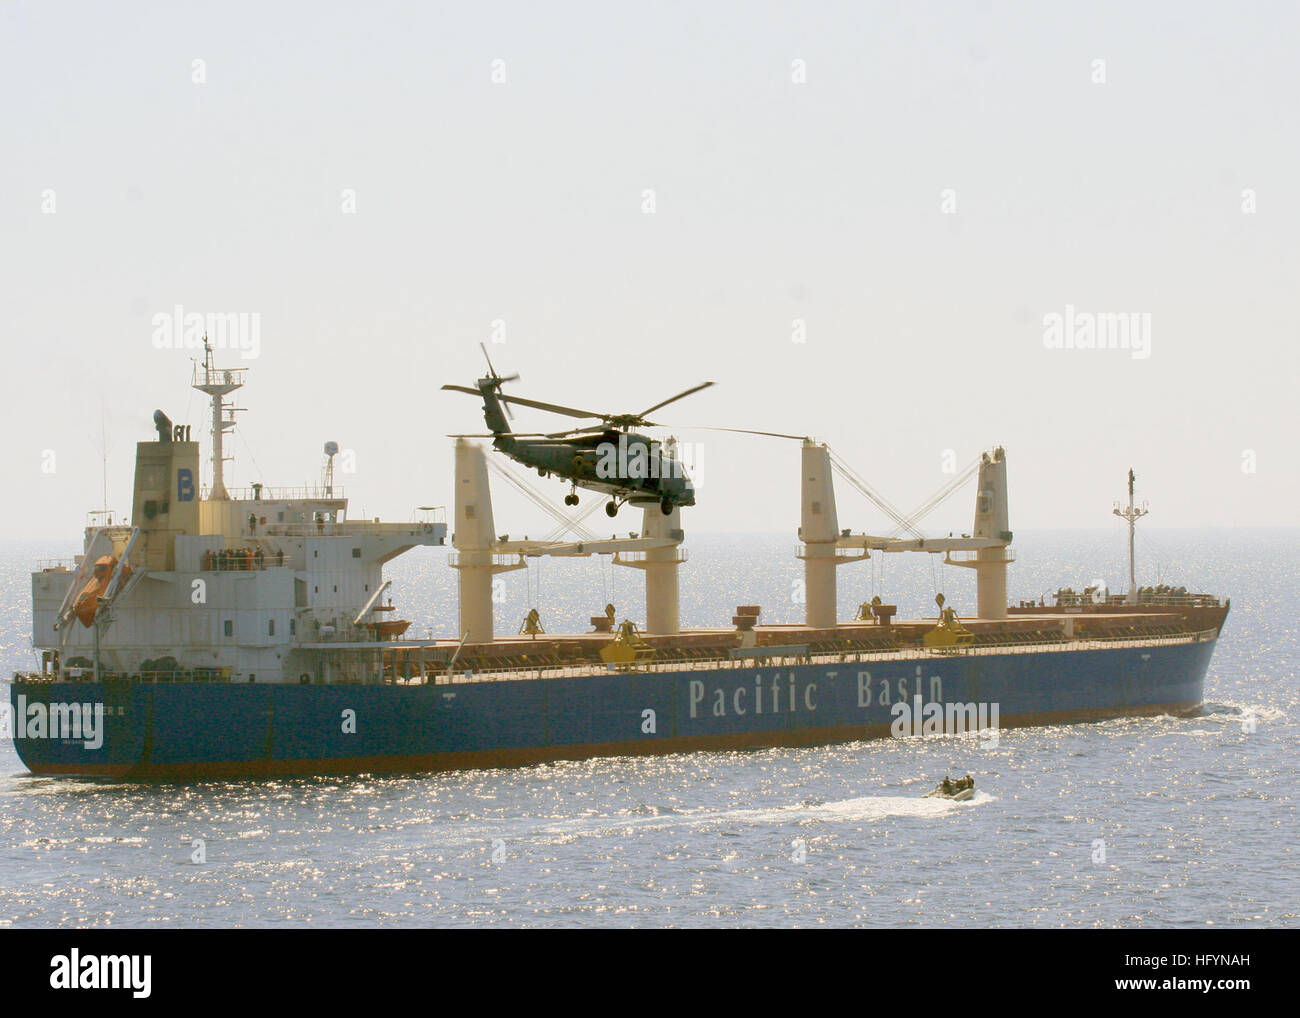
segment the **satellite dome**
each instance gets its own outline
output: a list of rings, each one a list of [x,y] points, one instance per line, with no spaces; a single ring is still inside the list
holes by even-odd
[[[324,453],[328,456],[335,456],[339,451],[339,447],[337,442],[333,441],[327,441],[324,446]]]

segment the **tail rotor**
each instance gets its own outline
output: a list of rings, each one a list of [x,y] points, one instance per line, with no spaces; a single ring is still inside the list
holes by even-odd
[[[496,371],[484,344],[479,343],[489,369],[487,379],[499,396],[504,396],[502,385],[507,382],[512,382],[519,379],[520,375],[516,373],[505,377],[499,375]],[[508,399],[502,399],[502,405],[508,418],[513,421],[513,413],[510,408]]]

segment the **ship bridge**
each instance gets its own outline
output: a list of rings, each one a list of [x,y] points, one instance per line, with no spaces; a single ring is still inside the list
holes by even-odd
[[[448,527],[440,507],[422,507],[409,522],[347,518],[348,500],[333,483],[334,442],[326,443],[327,464],[322,485],[284,488],[255,484],[240,490],[225,487],[222,434],[232,428],[235,409],[225,400],[244,383],[242,369],[218,371],[205,344],[205,362],[193,384],[212,398],[212,485],[200,489],[200,450],[186,426],[174,426],[162,411],[154,413],[157,440],[137,443],[131,525],[88,527],[83,553],[70,568],[46,568],[33,575],[33,643],[52,668],[117,675],[215,676],[232,682],[326,681],[321,669],[304,668],[304,643],[345,638],[377,644],[410,625],[392,617],[394,605],[380,603],[384,564],[411,548],[444,544]]]

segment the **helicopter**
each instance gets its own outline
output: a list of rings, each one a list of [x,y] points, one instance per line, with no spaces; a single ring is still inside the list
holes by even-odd
[[[489,434],[453,436],[493,438],[493,448],[548,477],[553,476],[569,481],[571,489],[564,499],[566,506],[578,505],[577,487],[611,495],[604,511],[613,518],[624,503],[643,507],[657,503],[664,515],[670,515],[675,508],[695,505],[695,489],[681,460],[677,459],[675,440],[663,443],[631,429],[657,426],[646,418],[653,412],[715,384],[706,381],[658,403],[640,413],[605,414],[504,394],[501,387],[520,378],[518,374],[502,377],[496,372],[485,347],[480,344],[488,364],[488,376],[476,380],[476,387],[446,384],[440,388],[480,397]],[[577,419],[592,419],[591,424],[549,434],[514,432],[507,417],[511,405],[525,406]]]

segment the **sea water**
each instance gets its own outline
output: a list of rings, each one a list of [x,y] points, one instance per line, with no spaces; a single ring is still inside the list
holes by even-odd
[[[1204,708],[1191,718],[1159,717],[1003,731],[994,746],[970,736],[868,741],[826,747],[621,758],[425,775],[153,784],[34,777],[24,770],[9,741],[0,742],[0,923],[18,927],[291,926],[981,926],[1218,927],[1300,925],[1300,868],[1297,857],[1300,530],[1152,531],[1140,544],[1141,582],[1163,581],[1232,598],[1232,609],[1207,676]],[[789,535],[693,535],[681,578],[682,624],[726,626],[737,604],[761,604],[766,622],[796,622],[802,617],[801,571]],[[610,602],[622,617],[641,617],[641,574],[596,559],[552,562],[503,576],[496,603],[498,632],[514,632],[531,606],[551,632],[579,631]],[[1113,531],[1018,533],[1008,592],[1018,601],[1107,578],[1120,591],[1127,579],[1126,541]],[[934,616],[937,592],[963,615],[974,607],[972,571],[944,567],[937,556],[877,556],[839,570],[841,617],[877,593],[904,617]],[[415,637],[455,630],[455,576],[442,549],[416,549],[389,565],[395,601]],[[0,659],[4,676],[32,666],[29,571],[36,560],[80,551],[65,542],[0,544]],[[978,794],[965,803],[921,798],[943,775],[974,775]]]

